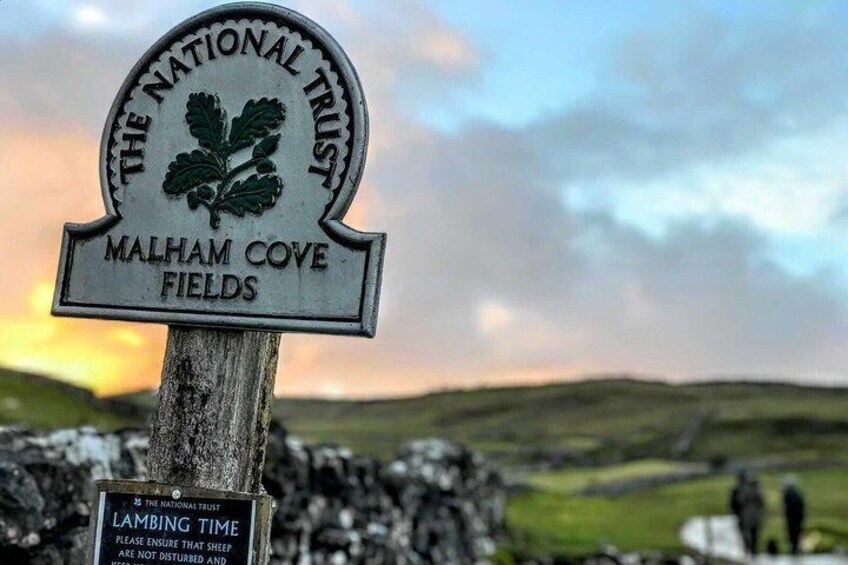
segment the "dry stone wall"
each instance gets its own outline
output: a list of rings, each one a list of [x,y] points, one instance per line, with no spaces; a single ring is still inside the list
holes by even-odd
[[[505,491],[500,475],[477,453],[438,438],[409,443],[395,460],[386,463],[358,456],[343,448],[306,446],[275,424],[271,431],[263,486],[277,501],[272,532],[272,564],[324,565],[363,564],[483,563],[492,554],[504,521]],[[145,478],[147,436],[135,430],[104,435],[87,428],[40,433],[0,427],[0,563],[44,565],[82,565],[94,480],[109,478]]]

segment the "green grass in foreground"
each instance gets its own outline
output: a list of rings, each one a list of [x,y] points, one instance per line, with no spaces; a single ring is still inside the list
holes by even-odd
[[[678,538],[679,528],[687,518],[697,515],[719,515],[728,513],[727,502],[734,477],[723,477],[690,481],[633,493],[614,498],[598,497],[577,497],[562,492],[580,483],[583,470],[552,473],[546,480],[536,475],[533,483],[553,485],[553,489],[512,497],[508,504],[507,518],[510,531],[512,550],[523,555],[571,554],[597,551],[599,542],[608,542],[622,550],[653,549],[676,551],[684,549]],[[821,538],[817,550],[824,551],[836,545],[848,545],[848,469],[832,468],[796,472],[806,495],[809,511],[808,529],[819,531]],[[761,475],[767,498],[768,518],[763,541],[773,537],[786,548],[780,496],[781,472]],[[601,472],[611,476],[629,469],[620,471],[613,467]]]
[[[60,384],[14,371],[0,368],[0,425],[23,425],[39,429],[48,429],[89,425],[109,430],[131,425],[130,421],[115,413],[100,409],[93,403],[91,398],[85,398],[86,391],[80,389],[71,393]]]

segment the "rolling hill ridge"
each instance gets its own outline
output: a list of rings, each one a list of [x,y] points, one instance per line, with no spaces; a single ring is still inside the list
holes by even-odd
[[[393,454],[401,444],[416,437],[439,436],[466,443],[506,463],[567,462],[582,464],[606,463],[650,457],[719,462],[730,459],[848,460],[848,389],[812,387],[778,383],[730,382],[679,384],[616,378],[563,383],[534,387],[494,388],[439,392],[411,398],[357,401],[280,398],[274,406],[274,417],[285,424],[290,431],[309,442],[341,444],[360,452],[384,457]],[[100,400],[89,392],[39,376],[0,369],[0,423],[47,427],[88,424],[108,428],[143,424],[143,415],[155,407],[155,395],[148,391]]]

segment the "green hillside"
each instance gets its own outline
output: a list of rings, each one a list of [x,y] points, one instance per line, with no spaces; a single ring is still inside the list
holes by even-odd
[[[768,383],[717,383],[678,385],[618,378],[541,386],[440,392],[414,398],[367,401],[279,399],[273,413],[294,433],[307,441],[346,445],[361,453],[390,457],[407,440],[430,436],[445,437],[466,443],[507,463],[530,463],[537,461],[607,463],[648,458],[721,462],[726,459],[848,460],[848,389],[830,389]],[[120,403],[128,403],[151,411],[155,397],[147,391],[101,402],[86,391],[40,377],[0,369],[0,424],[23,423],[39,427],[89,424],[108,428],[140,422],[129,416]]]
[[[649,457],[662,458],[675,457],[719,462],[726,458],[763,459],[848,459],[848,389],[827,389],[778,384],[746,383],[719,383],[679,385],[623,379],[586,381],[545,386],[442,392],[414,398],[363,402],[285,399],[278,401],[274,414],[293,432],[308,441],[339,443],[369,454],[388,455],[407,439],[426,436],[440,436],[462,441],[505,460],[516,459],[525,462],[536,457],[584,458],[592,462],[608,462]]]
[[[840,489],[848,477],[848,390],[756,383],[718,383],[679,385],[623,379],[607,379],[544,386],[441,392],[415,398],[368,401],[279,399],[273,413],[290,431],[308,441],[346,445],[361,453],[390,457],[407,440],[430,436],[445,437],[472,445],[507,465],[510,481],[528,487],[511,493],[507,509],[508,533],[502,544],[503,563],[533,555],[572,555],[595,551],[603,539],[623,549],[683,550],[677,531],[688,516],[725,513],[734,467],[721,467],[721,462],[755,461],[774,464],[761,466],[770,514],[766,534],[780,537],[779,500],[780,476],[794,468],[810,498],[810,526],[818,551],[848,544],[846,504],[848,497]],[[155,394],[141,392],[110,399],[97,399],[90,392],[31,375],[0,369],[0,425],[18,423],[43,428],[89,424],[108,429],[139,422],[155,407]],[[614,494],[608,488],[646,480],[663,479]],[[621,516],[639,516],[639,520],[622,520]]]
[[[92,395],[89,391],[36,375],[0,368],[0,425],[25,425],[33,428],[44,429],[89,425],[104,429],[114,429],[140,423],[138,418],[134,418],[107,401],[101,401]]]

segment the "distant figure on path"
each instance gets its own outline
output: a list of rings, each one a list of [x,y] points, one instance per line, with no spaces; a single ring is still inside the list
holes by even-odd
[[[737,475],[737,481],[731,492],[730,503],[730,507],[733,514],[737,519],[741,532],[741,489],[747,478],[747,473],[744,471],[740,471]]]
[[[806,515],[805,501],[796,479],[792,476],[788,476],[784,478],[783,499],[786,525],[792,555],[797,555],[799,552],[799,542]]]
[[[738,476],[737,483],[732,490],[730,503],[733,514],[737,517],[739,528],[747,553],[752,556],[756,555],[758,551],[759,535],[764,520],[765,508],[764,498],[758,480],[746,472],[741,472]]]

